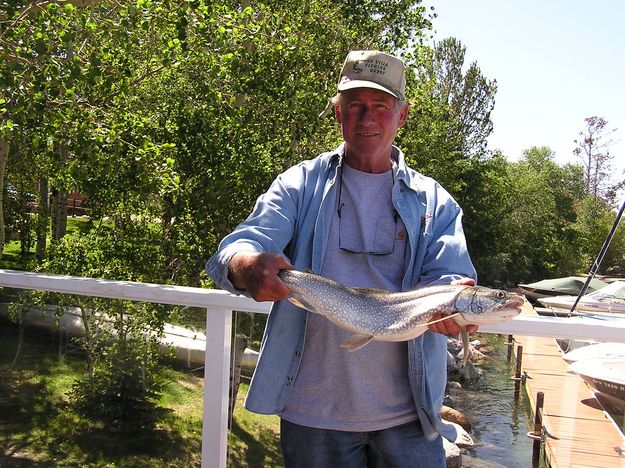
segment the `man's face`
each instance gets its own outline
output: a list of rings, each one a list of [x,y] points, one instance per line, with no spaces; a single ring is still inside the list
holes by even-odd
[[[392,144],[399,128],[403,126],[406,120],[409,105],[405,103],[400,104],[398,100],[389,94],[381,91],[369,88],[357,88],[341,92],[339,103],[336,107],[336,118],[342,126],[342,131],[346,146],[346,156],[363,160],[372,159],[389,160]]]

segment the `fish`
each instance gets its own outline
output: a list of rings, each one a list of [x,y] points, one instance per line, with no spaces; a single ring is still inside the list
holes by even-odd
[[[389,292],[381,289],[361,288],[351,288],[332,280],[315,274],[310,271],[282,270],[277,275],[292,292],[287,299],[296,306],[324,316],[334,324],[354,334],[340,346],[353,351],[363,348],[372,341],[400,342],[414,339],[427,331],[430,324],[451,318],[460,326],[464,351],[463,366],[469,360],[469,338],[466,328],[468,324],[479,325],[499,323],[511,319],[520,313],[525,300],[523,296],[503,290],[471,285],[434,285],[403,292]],[[444,318],[434,319],[436,313],[444,314]]]

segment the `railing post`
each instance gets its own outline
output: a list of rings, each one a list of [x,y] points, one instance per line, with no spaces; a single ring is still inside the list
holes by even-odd
[[[227,459],[228,409],[228,397],[231,343],[232,310],[209,308],[207,309],[206,324],[206,346],[204,376],[204,404],[202,436],[202,468],[225,468]]]

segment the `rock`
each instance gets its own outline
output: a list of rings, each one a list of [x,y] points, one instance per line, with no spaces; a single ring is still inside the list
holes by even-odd
[[[462,455],[460,449],[474,446],[474,442],[468,433],[459,425],[449,421],[450,424],[454,425],[457,431],[457,436],[455,441],[451,442],[443,438],[443,445],[445,450],[447,463],[447,468],[460,468],[462,465]]]
[[[469,431],[471,430],[471,423],[467,417],[459,411],[447,406],[443,406],[441,409],[440,414],[443,419],[447,421],[455,423],[461,426],[464,430]]]
[[[472,381],[477,380],[481,377],[481,374],[471,361],[468,361],[464,367],[460,370],[460,374],[462,378],[468,381]]]
[[[447,388],[450,390],[462,390],[462,386],[459,382],[448,380],[447,384]]]
[[[459,447],[454,444],[443,438],[443,446],[445,451],[446,459],[446,468],[462,468],[462,455]]]
[[[447,370],[450,371],[457,370],[456,365],[456,360],[451,352],[448,351],[447,354]]]
[[[457,434],[456,440],[452,442],[460,448],[464,448],[473,447],[475,444],[473,440],[466,430],[460,425],[448,420],[448,423],[453,425],[456,428]]]
[[[462,341],[454,338],[447,338],[447,350],[453,354],[457,354],[462,348]]]

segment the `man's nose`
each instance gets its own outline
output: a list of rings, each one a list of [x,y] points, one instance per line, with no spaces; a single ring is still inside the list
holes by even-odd
[[[368,106],[364,106],[361,111],[360,117],[360,121],[365,123],[367,122],[374,121],[374,119],[373,108]]]

